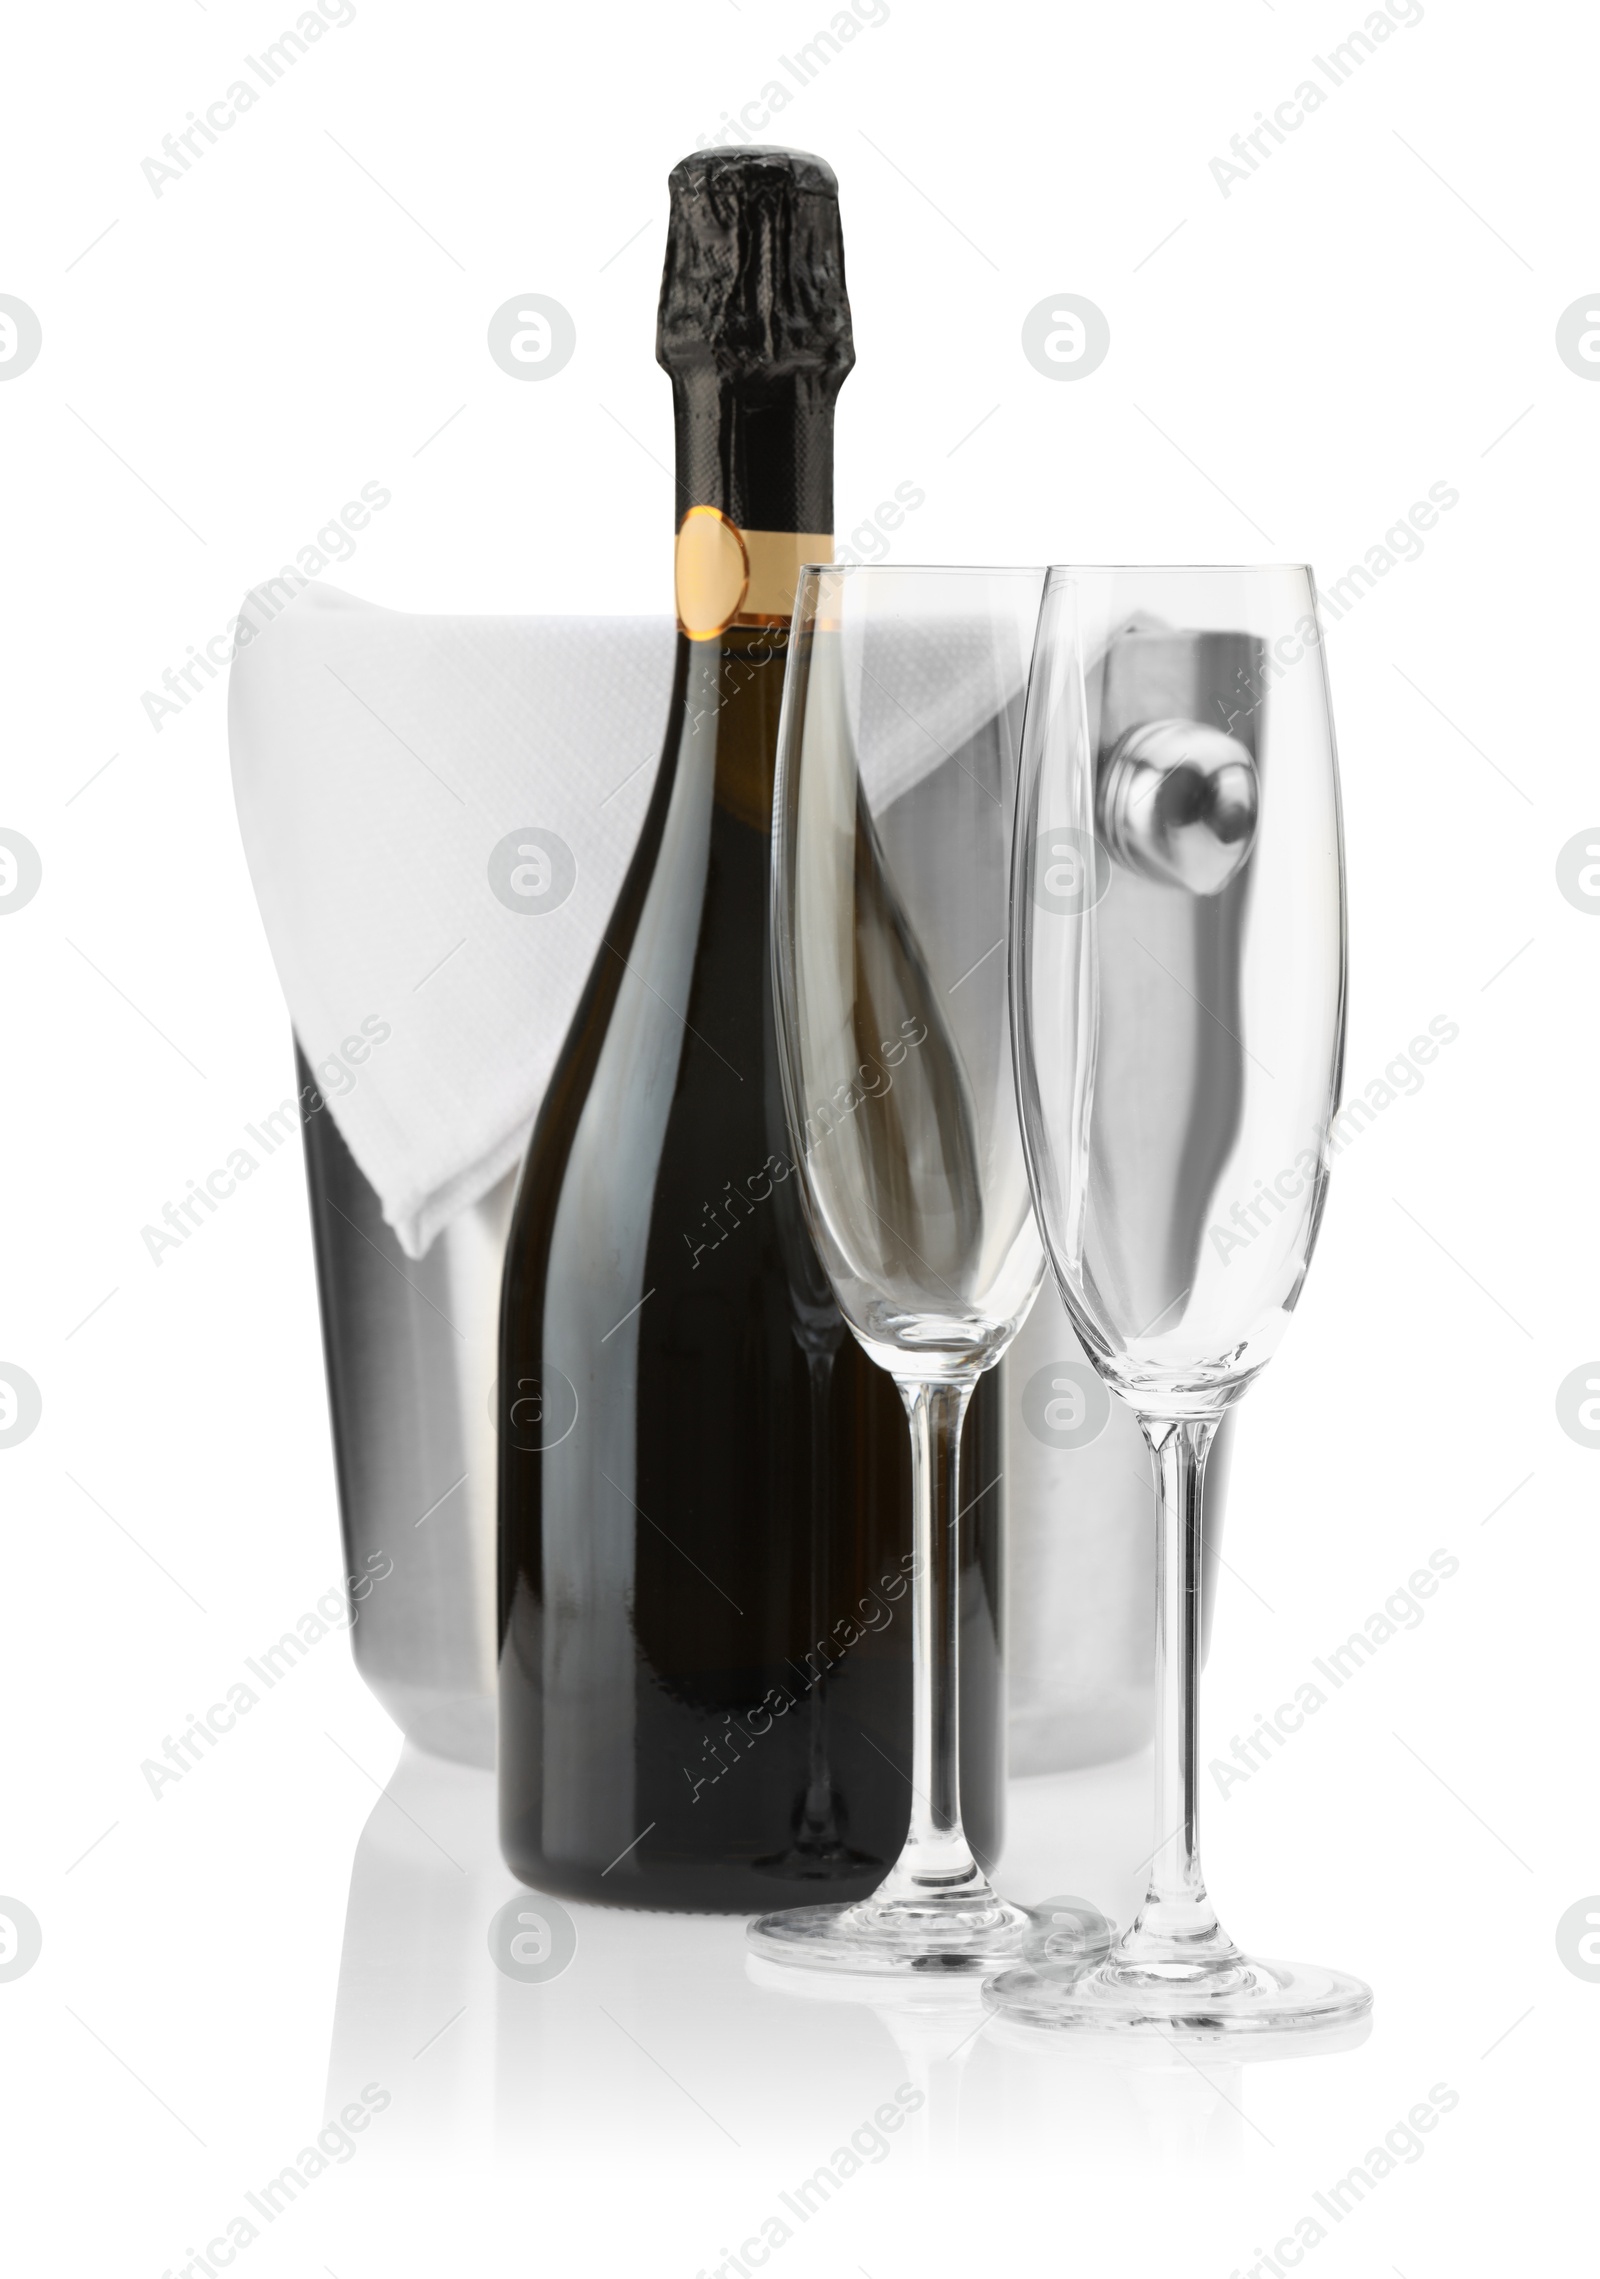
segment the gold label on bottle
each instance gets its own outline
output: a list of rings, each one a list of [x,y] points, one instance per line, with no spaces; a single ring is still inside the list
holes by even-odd
[[[690,640],[716,640],[732,625],[767,626],[790,623],[801,566],[807,563],[832,561],[832,534],[743,531],[720,510],[706,505],[688,509],[679,528],[675,556],[675,587],[678,624]]]

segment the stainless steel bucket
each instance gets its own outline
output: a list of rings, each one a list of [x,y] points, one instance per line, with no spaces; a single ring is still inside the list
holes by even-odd
[[[403,1253],[297,1050],[298,1078],[336,1469],[348,1573],[367,1572],[369,1555],[380,1555],[392,1569],[364,1601],[351,1636],[356,1665],[375,1695],[409,1738],[434,1754],[483,1767],[494,1764],[495,1678],[496,1435],[492,1408],[502,1261],[516,1179],[514,1172],[443,1230],[420,1262]]]
[[[410,1740],[438,1755],[485,1767],[495,1760],[496,1444],[492,1408],[503,1253],[516,1181],[514,1173],[444,1229],[421,1262],[404,1255],[297,1053],[333,1438],[348,1571],[357,1575],[377,1553],[393,1570],[365,1601],[351,1637],[359,1671]],[[1004,1364],[1009,1740],[1013,1772],[1047,1772],[1112,1760],[1148,1742],[1153,1719],[1154,1525],[1149,1458],[1132,1415],[1098,1383],[1049,1279]],[[1109,739],[1146,715],[1204,717],[1216,689],[1231,689],[1234,635],[1182,634],[1140,622],[1114,642],[1114,699],[1091,692]],[[1225,1419],[1207,1466],[1203,1619],[1208,1639],[1232,1423]],[[1217,924],[1215,907],[1193,920],[1175,901],[1155,922],[1180,929],[1163,947],[1172,969],[1219,950],[1185,931]]]

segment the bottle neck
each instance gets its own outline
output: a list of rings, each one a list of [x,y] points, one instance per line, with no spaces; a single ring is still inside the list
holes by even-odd
[[[693,670],[701,690],[693,708],[697,727],[710,727],[715,737],[715,802],[742,824],[769,833],[778,722],[790,623],[802,563],[832,558],[832,425],[838,378],[811,372],[732,384],[725,375],[697,368],[673,374],[677,449],[678,526],[675,553],[675,596],[680,630],[705,661]]]
[[[764,532],[831,533],[833,526],[833,416],[840,375],[809,370],[736,386],[712,369],[677,371],[673,376],[676,453],[676,523],[695,506],[714,507],[742,530]]]
[[[694,642],[719,640],[733,628],[762,628],[781,640],[790,622],[802,563],[832,559],[832,423],[837,381],[816,372],[771,376],[734,386],[725,375],[698,368],[674,375],[678,508],[674,595],[680,628]]]

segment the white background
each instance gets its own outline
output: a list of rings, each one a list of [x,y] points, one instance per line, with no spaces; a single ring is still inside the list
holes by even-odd
[[[1270,1769],[1207,1807],[1209,1878],[1243,1943],[1354,1968],[1378,1989],[1371,2041],[1319,2063],[1085,2077],[1068,2055],[919,2027],[929,2110],[778,2262],[786,2274],[1002,2267],[1244,2272],[1437,2081],[1460,2105],[1308,2260],[1320,2276],[1518,2269],[1555,2254],[1592,2154],[1596,1987],[1562,1967],[1555,1923],[1600,1882],[1592,1771],[1596,1455],[1558,1427],[1556,1385],[1594,1355],[1597,923],[1556,891],[1557,851],[1594,823],[1595,387],[1557,358],[1557,317],[1594,288],[1594,18],[1576,7],[1427,3],[1226,199],[1208,166],[1363,19],[1358,0],[1212,0],[1121,9],[893,0],[772,123],[839,172],[860,360],[839,412],[840,538],[908,479],[928,496],[894,541],[896,560],[1311,560],[1326,585],[1441,480],[1460,504],[1328,634],[1350,857],[1352,1090],[1444,1013],[1460,1037],[1344,1156],[1296,1329],[1242,1414],[1206,1719],[1222,1749],[1440,1547],[1460,1572]],[[399,1745],[336,1637],[159,1803],[138,1766],[340,1575],[304,1193],[288,1149],[158,1270],[138,1231],[284,1093],[288,1032],[232,820],[221,682],[155,733],[139,700],[370,479],[394,493],[334,581],[396,607],[516,612],[666,608],[671,534],[669,387],[652,360],[667,169],[829,19],[825,0],[712,0],[605,10],[367,0],[157,199],[139,165],[294,18],[263,0],[12,14],[0,284],[41,316],[41,358],[0,392],[6,681],[0,820],[41,850],[43,890],[0,928],[6,1071],[0,1350],[43,1388],[42,1425],[0,1458],[5,1775],[0,1880],[45,1926],[40,1963],[0,1990],[6,2213],[20,2269],[175,2272],[320,2125],[354,1846]],[[440,1900],[464,2012],[429,2052],[399,2047],[388,2113],[239,2263],[252,2274],[709,2269],[913,2069],[886,2023],[749,1990],[734,1926],[606,1916],[551,1990],[498,1981],[480,1927],[510,1889],[470,1782],[453,1801],[473,1899]],[[1111,1905],[1145,1843],[1143,1765],[1018,1798],[1017,1893],[1076,1882],[1100,1827]],[[579,347],[564,374],[520,386],[485,353],[490,312],[532,290],[572,311]],[[1092,377],[1053,383],[1021,355],[1024,315],[1065,290],[1106,311],[1112,350]],[[397,1954],[395,2008],[454,2009]]]

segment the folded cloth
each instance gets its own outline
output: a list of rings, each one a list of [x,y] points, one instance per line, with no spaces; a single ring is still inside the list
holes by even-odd
[[[391,612],[314,582],[235,655],[229,713],[232,772],[244,850],[291,1020],[340,1132],[407,1254],[422,1257],[437,1232],[519,1162],[636,841],[664,740],[676,638],[672,618],[440,618]]]
[[[664,741],[675,653],[672,618],[441,618],[390,612],[313,581],[236,652],[230,681],[230,758],[244,850],[294,1029],[340,1132],[405,1252],[421,1258],[440,1229],[519,1163],[638,836]],[[846,719],[874,775],[877,806],[904,792],[1000,710],[1020,703],[1027,653],[1003,651],[987,626],[913,614],[874,627],[869,651],[846,658]],[[244,624],[262,614],[254,594]]]

